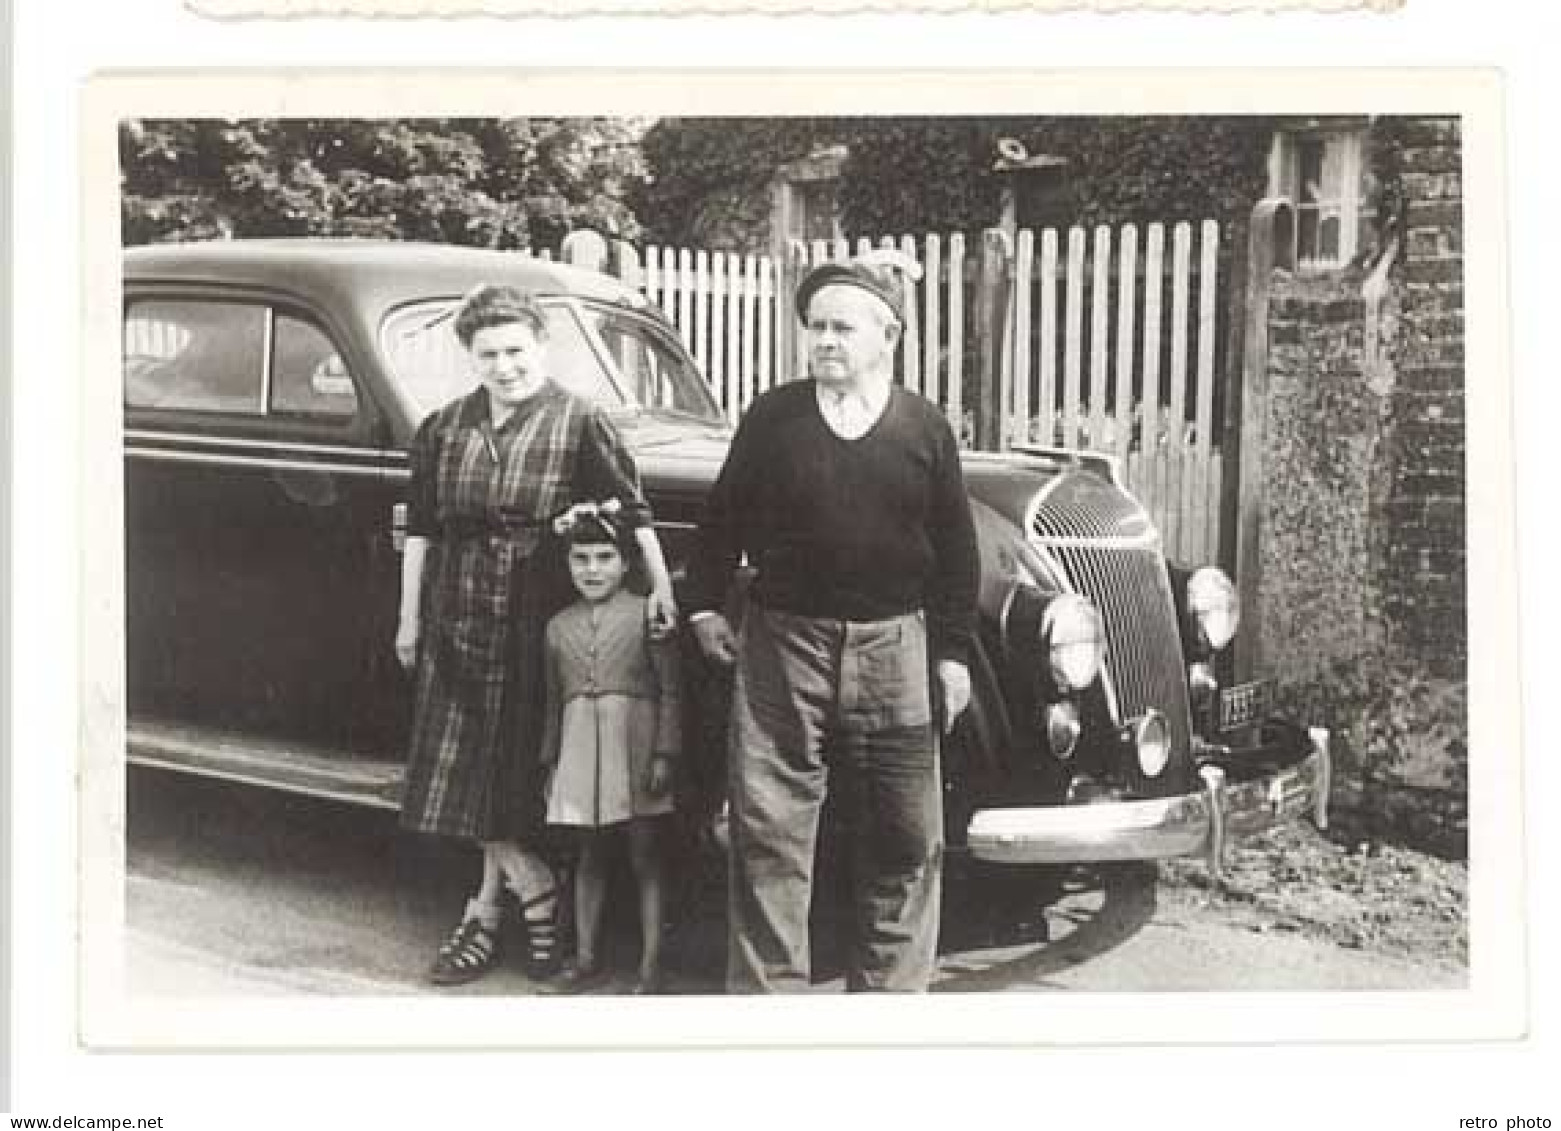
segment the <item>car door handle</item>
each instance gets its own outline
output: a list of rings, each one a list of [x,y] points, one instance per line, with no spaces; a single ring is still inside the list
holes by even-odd
[[[330,473],[310,470],[283,469],[274,472],[274,480],[282,492],[293,502],[312,508],[333,507],[339,500],[340,495],[336,476]]]

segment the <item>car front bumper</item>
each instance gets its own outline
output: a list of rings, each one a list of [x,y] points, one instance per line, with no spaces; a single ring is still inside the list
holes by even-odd
[[[1233,780],[1219,766],[1202,766],[1203,791],[1153,800],[1107,801],[1068,805],[983,809],[974,813],[967,828],[967,845],[973,858],[996,863],[1051,864],[1159,859],[1203,853],[1216,873],[1220,871],[1226,843],[1309,813],[1319,828],[1326,828],[1331,771],[1328,730],[1314,728],[1308,732],[1309,749],[1299,761],[1265,774]]]

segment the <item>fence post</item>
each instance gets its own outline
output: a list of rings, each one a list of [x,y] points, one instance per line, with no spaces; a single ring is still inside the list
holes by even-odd
[[[983,231],[976,300],[977,368],[978,373],[977,402],[974,414],[974,445],[979,450],[997,450],[1001,447],[1004,404],[1003,385],[1009,337],[1010,289],[1013,249],[1006,233],[997,227]]]
[[[1240,518],[1240,434],[1242,419],[1242,376],[1244,367],[1246,336],[1246,285],[1251,266],[1248,252],[1252,222],[1250,217],[1232,223],[1227,266],[1227,327],[1224,345],[1224,395],[1221,425],[1221,488],[1219,501],[1217,564],[1233,578],[1237,576],[1237,530]]]
[[[792,303],[795,283],[792,266],[793,250],[789,243],[782,243],[778,252],[772,256],[772,268],[774,299],[771,314],[773,321],[773,351],[774,363],[773,382],[777,385],[793,379],[796,328],[793,321]]]
[[[1236,524],[1236,581],[1243,609],[1248,613],[1248,631],[1238,634],[1235,652],[1236,679],[1243,681],[1262,668],[1261,639],[1250,619],[1256,614],[1261,582],[1261,556],[1260,551],[1262,500],[1265,485],[1264,442],[1267,384],[1269,306],[1275,269],[1295,270],[1296,230],[1294,207],[1284,198],[1267,198],[1256,204],[1250,220],[1244,295],[1245,307],[1241,379],[1230,386],[1239,398],[1239,429],[1225,441],[1235,443],[1239,486],[1238,520]]]
[[[595,271],[607,271],[609,258],[609,246],[607,240],[599,233],[591,229],[578,229],[567,234],[560,247],[559,258],[565,264]]]
[[[785,255],[777,261],[777,271],[775,317],[778,334],[776,383],[781,383],[802,378],[807,375],[807,364],[805,340],[795,306],[796,288],[810,266],[809,249],[800,241],[794,240],[788,245]]]
[[[642,268],[639,252],[630,242],[621,239],[613,241],[611,262],[613,273],[626,285],[642,292],[646,289],[645,273]]]

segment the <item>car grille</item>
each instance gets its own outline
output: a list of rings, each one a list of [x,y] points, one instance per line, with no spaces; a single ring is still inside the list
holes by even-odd
[[[1091,473],[1076,473],[1063,478],[1045,495],[1033,521],[1033,534],[1044,544],[1055,540],[1098,539],[1142,539],[1151,535],[1152,527],[1148,514],[1129,496],[1112,484]]]
[[[1093,600],[1103,616],[1107,638],[1105,677],[1118,721],[1127,721],[1154,707],[1165,715],[1176,752],[1188,752],[1191,743],[1190,708],[1174,602],[1159,543],[1147,514],[1125,493],[1092,475],[1073,475],[1045,496],[1033,522],[1032,535],[1041,549],[1061,568],[1072,588]]]

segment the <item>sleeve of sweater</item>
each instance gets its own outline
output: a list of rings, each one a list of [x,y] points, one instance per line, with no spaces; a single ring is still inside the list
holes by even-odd
[[[935,566],[928,602],[929,630],[936,660],[952,659],[967,664],[975,629],[979,583],[979,554],[973,519],[963,479],[957,443],[947,422],[935,416],[931,423],[936,432],[937,466],[930,517]]]
[[[743,516],[751,507],[751,469],[757,462],[757,445],[762,432],[765,398],[760,398],[742,418],[721,469],[706,499],[697,537],[688,566],[688,609],[690,613],[721,609],[744,546]]]

